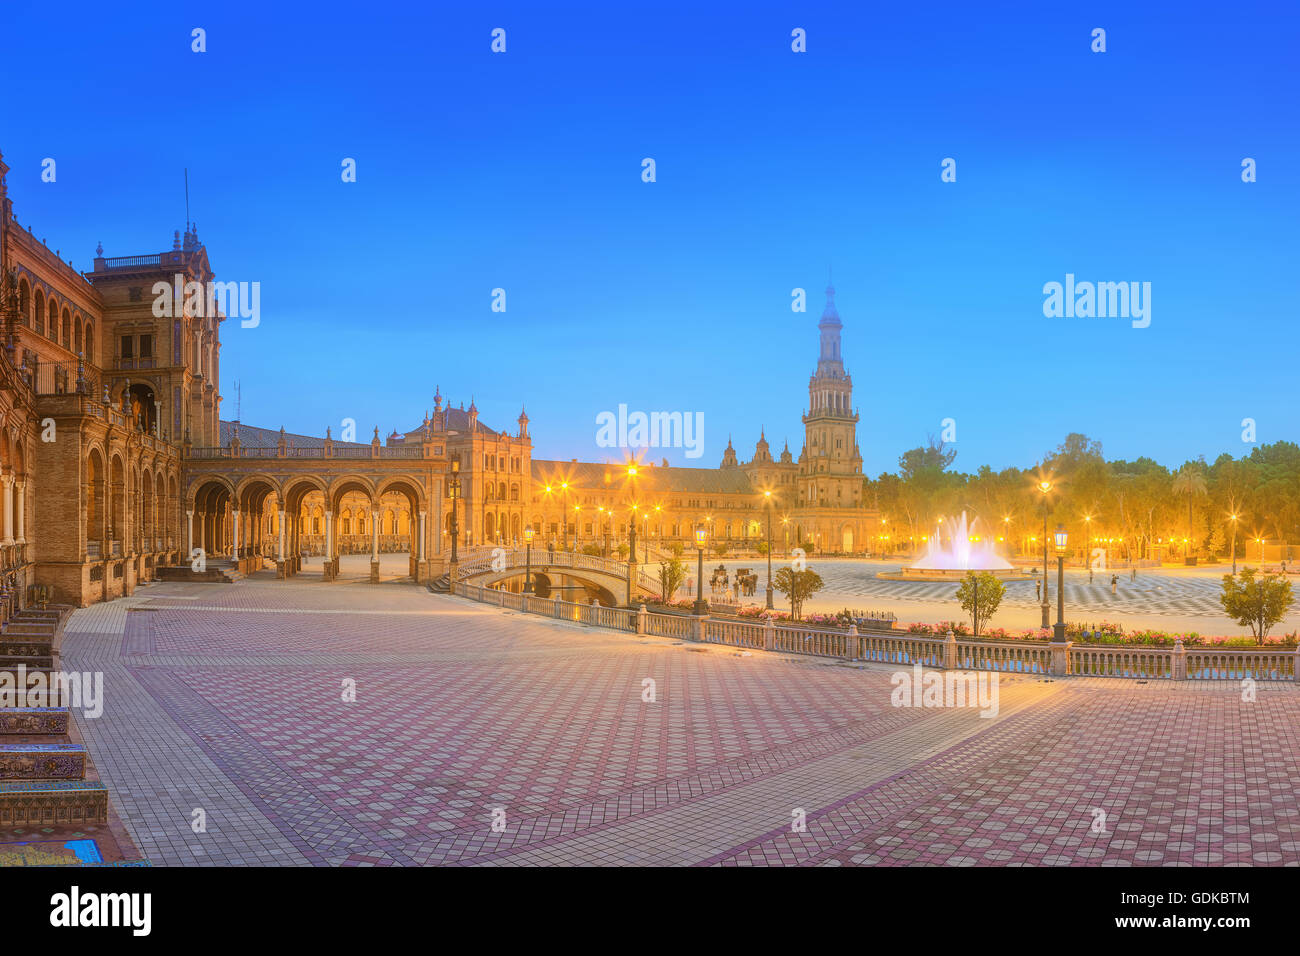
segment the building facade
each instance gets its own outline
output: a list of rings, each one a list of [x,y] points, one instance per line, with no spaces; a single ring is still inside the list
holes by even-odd
[[[762,430],[749,460],[742,462],[730,440],[718,468],[682,468],[633,459],[604,463],[533,459],[528,415],[522,409],[513,429],[498,430],[479,420],[476,403],[455,405],[435,393],[433,408],[414,429],[360,442],[293,434],[221,419],[220,330],[224,317],[207,296],[188,293],[209,288],[216,276],[192,223],[162,252],[113,258],[97,248],[91,272],[80,272],[16,221],[5,181],[6,166],[0,156],[0,311],[5,327],[0,363],[0,593],[9,605],[41,599],[80,606],[125,595],[169,566],[215,561],[248,572],[274,565],[282,578],[303,572],[305,558],[321,557],[324,576],[337,575],[339,555],[370,552],[375,577],[380,552],[408,553],[412,579],[426,581],[446,571],[454,528],[458,549],[519,545],[530,527],[538,545],[625,554],[635,525],[638,559],[675,544],[694,547],[696,528],[705,528],[710,544],[752,550],[770,537],[776,552],[862,553],[880,517],[865,505],[851,379],[844,367],[833,287],[819,324],[820,348],[803,420],[805,440],[797,461],[787,446],[775,457]]]

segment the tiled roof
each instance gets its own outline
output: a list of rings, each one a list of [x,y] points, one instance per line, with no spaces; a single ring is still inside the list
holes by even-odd
[[[448,408],[446,412],[447,429],[450,431],[467,432],[469,425],[469,414],[467,410],[456,408]],[[402,434],[405,441],[420,441],[423,437],[423,424]],[[475,432],[480,435],[493,436],[504,434],[496,431],[486,425],[481,421],[477,421]]]
[[[637,488],[648,493],[706,493],[752,495],[758,494],[745,472],[741,468],[717,469],[650,466],[638,465]],[[543,483],[565,480],[580,488],[619,488],[625,480],[622,464],[612,464],[531,459],[533,480]]]
[[[238,423],[238,431],[241,444],[248,448],[277,448],[280,435],[278,428],[274,430]],[[324,438],[295,434],[286,432],[284,436],[290,447],[305,448],[319,448],[324,446]],[[228,447],[234,432],[236,422],[220,421],[220,442],[222,447]],[[335,446],[348,447],[370,447],[366,443],[334,441]]]

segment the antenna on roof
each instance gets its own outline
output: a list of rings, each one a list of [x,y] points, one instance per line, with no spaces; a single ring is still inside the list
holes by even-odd
[[[186,213],[185,223],[187,232],[189,231],[190,223],[190,208],[188,190],[188,170],[186,167],[184,171],[185,179],[185,191]]]

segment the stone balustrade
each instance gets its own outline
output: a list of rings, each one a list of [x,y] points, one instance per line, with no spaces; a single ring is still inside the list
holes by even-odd
[[[644,604],[637,610],[543,598],[460,581],[454,586],[457,595],[503,607],[626,632],[754,649],[858,661],[955,669],[993,671],[1010,674],[1186,680],[1297,680],[1300,670],[1300,649],[1279,647],[1186,648],[1180,641],[1172,647],[1121,645],[1054,644],[1024,641],[1002,642],[928,635],[892,634],[879,631],[831,630],[801,626],[647,611]],[[602,562],[607,559],[576,555]]]

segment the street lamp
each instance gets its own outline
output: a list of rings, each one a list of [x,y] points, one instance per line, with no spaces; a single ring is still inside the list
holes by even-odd
[[[567,549],[567,490],[568,484],[566,480],[561,483],[562,504],[561,502],[562,532],[561,549]]]
[[[580,512],[581,508],[580,504],[575,503],[574,510],[575,514],[574,518],[575,522],[575,534],[574,551],[580,546],[580,529],[581,525],[580,521],[581,517]]]
[[[448,493],[451,500],[450,530],[451,538],[451,551],[450,562],[453,572],[457,563],[458,516],[456,503],[461,494],[461,485],[459,477],[460,462],[458,457],[451,460],[451,477],[448,483]],[[452,583],[454,589],[454,579]]]
[[[1235,550],[1235,541],[1237,530],[1237,525],[1238,515],[1234,513],[1230,516],[1232,523],[1232,540],[1231,544],[1232,564],[1232,574],[1235,576],[1237,572],[1237,568]]]
[[[1064,562],[1068,544],[1068,535],[1063,524],[1058,524],[1055,534],[1055,549],[1058,559],[1058,598],[1057,621],[1054,628],[1053,640],[1057,643],[1065,643],[1065,624],[1063,618],[1063,586]]]
[[[695,615],[703,615],[708,613],[708,605],[703,598],[702,593],[704,548],[707,535],[704,525],[700,524],[695,531],[695,537],[698,556],[697,577],[697,597],[693,608]]]
[[[1090,526],[1091,516],[1087,514],[1084,518],[1085,524],[1085,547],[1084,552],[1085,566],[1091,574],[1092,568],[1090,553]]]
[[[523,591],[526,594],[531,594],[533,590],[531,582],[531,548],[534,535],[534,530],[531,525],[525,527],[524,536],[526,543],[526,579]]]
[[[1049,585],[1048,572],[1048,535],[1047,524],[1048,520],[1047,497],[1052,488],[1052,482],[1048,480],[1043,480],[1038,483],[1038,488],[1043,496],[1043,589],[1041,609],[1041,625],[1044,629],[1050,625],[1050,602],[1048,592]]]
[[[772,573],[772,543],[771,538],[772,516],[772,494],[769,489],[764,492],[767,505],[767,575],[766,598],[766,608],[770,610],[774,609],[773,598]]]

